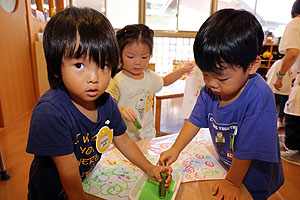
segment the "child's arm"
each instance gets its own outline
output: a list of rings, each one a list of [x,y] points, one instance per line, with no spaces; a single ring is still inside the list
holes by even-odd
[[[223,199],[224,197],[224,200],[231,199],[240,199],[240,187],[245,176],[251,164],[252,160],[243,160],[235,158],[233,158],[232,163],[232,164],[225,179],[217,182],[214,186],[212,190],[212,195],[217,197],[215,198],[219,199]]]
[[[121,134],[123,135],[113,137],[113,140],[116,146],[126,158],[138,167],[145,172],[150,179],[155,180],[155,179],[159,182],[163,181],[162,180],[160,173],[162,171],[167,171],[169,176],[168,177],[166,181],[166,184],[167,188],[170,184],[172,179],[171,173],[172,171],[171,167],[167,166],[155,166],[150,163],[143,154],[139,148],[136,144],[127,134],[128,133]]]
[[[176,80],[180,78],[186,73],[190,71],[196,66],[194,62],[190,62],[186,64],[181,64],[184,66],[175,71],[171,73],[164,77],[163,78],[164,82],[164,86],[167,86],[171,84],[176,81]]]
[[[194,125],[189,121],[187,121],[182,129],[175,142],[170,149],[166,151],[161,153],[159,161],[160,164],[164,163],[165,159],[167,164],[169,166],[174,162],[176,161],[180,153],[189,143],[195,136],[198,132],[200,129],[200,128]]]
[[[76,157],[74,153],[71,154],[62,156],[53,156],[52,158],[55,164],[58,171],[60,180],[64,189],[68,196],[68,200],[86,200],[88,199],[85,194],[83,189],[77,161]]]

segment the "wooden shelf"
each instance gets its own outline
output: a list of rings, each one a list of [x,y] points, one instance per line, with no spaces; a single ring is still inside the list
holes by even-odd
[[[283,57],[283,55],[279,53],[278,49],[279,45],[278,44],[266,43],[263,46],[262,50],[260,55],[262,59],[261,61],[261,65],[259,70],[258,71],[264,78],[266,74],[274,62],[275,62]],[[271,52],[271,57],[269,58],[263,58],[263,53],[265,52],[267,51]]]

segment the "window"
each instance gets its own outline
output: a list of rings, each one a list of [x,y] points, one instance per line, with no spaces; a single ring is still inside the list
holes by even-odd
[[[181,0],[179,5],[178,26],[178,30],[185,31],[198,31],[200,27],[209,16],[210,14],[210,7],[211,1],[209,0],[196,0],[198,1],[192,0]]]
[[[73,5],[79,7],[89,7],[99,11],[100,12],[105,15],[106,14],[105,11],[105,0],[73,0]]]
[[[177,13],[178,1],[176,0],[146,0],[146,23],[151,29],[156,30],[176,30],[177,28]]]
[[[212,10],[216,10],[214,6],[211,9],[211,5],[216,5],[217,9],[230,8],[241,9],[245,9],[256,15],[263,27],[264,31],[268,31],[273,33],[276,38],[282,36],[285,26],[291,19],[290,13],[292,5],[295,0],[285,0],[283,4],[281,0],[129,0],[72,0],[74,6],[86,6],[94,8],[105,14],[112,24],[114,28],[118,29],[123,27],[128,24],[144,23],[154,30],[161,30],[165,36],[172,34],[180,37],[182,31],[198,31],[201,25],[207,18]]]
[[[156,63],[156,71],[162,75],[172,71],[173,60],[194,60],[192,48],[195,34],[203,23],[209,16],[211,12],[225,8],[245,9],[253,13],[261,23],[265,32],[271,32],[276,38],[281,37],[286,25],[291,19],[290,13],[292,5],[295,0],[285,0],[283,4],[281,0],[129,0],[73,0],[73,4],[77,6],[88,6],[96,9],[105,14],[112,24],[115,29],[119,29],[128,24],[144,23],[155,31],[153,55],[150,62]]]
[[[136,24],[138,23],[139,5],[139,1],[137,0],[106,0],[107,10],[106,15],[112,24],[113,27],[118,29],[122,28],[126,25],[131,24]]]
[[[202,23],[206,20],[210,13],[210,8],[211,0],[133,0],[129,1],[125,0],[88,0],[73,0],[73,5],[83,7],[92,7],[105,14],[112,24],[115,29],[119,29],[128,24],[144,23],[156,32],[155,33],[153,55],[151,58],[150,63],[155,63],[156,72],[163,76],[173,71],[173,66],[174,60],[194,60],[193,51],[194,36],[199,29]],[[143,6],[144,4],[145,10],[139,9]],[[144,17],[139,16],[145,13]]]
[[[79,7],[89,7],[93,8],[97,10],[106,16],[109,20],[114,28],[117,29],[123,28],[125,25],[130,24],[134,24],[138,23],[139,4],[139,0],[129,0],[131,1],[123,0],[73,0],[73,5]]]
[[[291,16],[291,12],[292,6],[295,1],[296,0],[285,0],[283,4],[281,0],[258,0],[256,10],[256,15],[263,27],[264,31],[268,31],[273,32],[274,36],[277,37],[281,37],[288,22],[292,20]]]
[[[150,27],[155,30],[160,30],[183,31],[198,31],[202,23],[206,20],[210,13],[210,8],[211,0],[179,0],[181,1],[175,0],[146,0],[146,18],[145,23]]]
[[[164,76],[168,74],[173,71],[174,60],[179,60],[192,61],[194,60],[193,49],[194,38],[170,37],[154,37],[154,42],[153,55],[150,61],[150,63],[155,63],[156,72],[161,75]]]
[[[293,4],[295,0],[285,0],[284,3],[280,0],[218,0],[218,10],[225,8],[229,8],[244,9],[249,11],[256,15],[257,18],[260,22],[265,32],[272,32],[275,37],[281,37],[285,28],[286,24],[291,20],[291,9]]]
[[[90,7],[95,9],[106,15],[106,16],[110,21],[115,29],[123,28],[125,25],[130,24],[144,23],[154,30],[170,31],[178,33],[178,31],[198,31],[201,25],[207,18],[210,14],[210,10],[211,1],[217,1],[215,0],[129,0],[72,0],[72,5],[80,7]]]

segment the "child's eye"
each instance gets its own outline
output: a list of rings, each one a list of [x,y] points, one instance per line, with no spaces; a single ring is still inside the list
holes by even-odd
[[[100,66],[101,69],[104,70],[108,69],[108,64],[103,65],[105,66]]]
[[[127,58],[131,59],[135,57],[132,56],[127,56]]]
[[[225,82],[223,81],[229,80],[227,78],[225,79],[219,79],[220,82]]]
[[[147,59],[149,57],[147,56],[143,56],[142,59]]]
[[[75,67],[79,69],[83,69],[85,67],[84,64],[80,63],[78,63],[74,64]]]

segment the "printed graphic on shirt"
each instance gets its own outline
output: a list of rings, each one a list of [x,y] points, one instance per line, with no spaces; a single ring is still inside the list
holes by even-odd
[[[146,92],[144,88],[139,88],[139,89],[133,92],[129,92],[128,94],[128,98],[132,99],[137,96],[141,96],[142,94]]]
[[[138,113],[140,117],[140,119],[143,119],[145,110],[148,111],[150,110],[153,104],[153,98],[151,94],[149,94],[149,91],[146,91],[144,96],[137,101],[135,105],[135,107],[138,111]]]
[[[223,147],[223,143],[225,143],[225,138],[223,137],[223,133],[221,132],[217,132],[217,135],[215,137],[216,142],[218,146],[219,147]]]
[[[229,134],[230,138],[230,141],[229,150],[227,150],[227,158],[228,160],[232,160],[233,156],[233,149],[234,135],[235,134],[231,133]]]
[[[135,107],[138,111],[138,113],[141,119],[143,119],[145,107],[144,108],[145,104],[145,99],[141,98],[140,98],[138,102],[136,103]]]
[[[102,153],[109,147],[112,142],[113,134],[113,129],[111,129],[107,126],[103,126],[99,131],[96,136],[97,136],[96,143],[96,147],[98,152]]]
[[[74,145],[78,145],[80,147],[74,149],[79,149],[78,156],[80,157],[77,157],[78,161],[78,165],[80,169],[80,175],[82,179],[89,175],[89,174],[95,166],[97,162],[98,162],[100,158],[93,146],[91,146],[91,143],[94,143],[96,139],[96,136],[91,137],[90,133],[80,133],[76,134],[76,139],[74,143]]]
[[[210,113],[208,116],[208,120],[210,132],[212,136],[213,139],[214,137],[214,144],[217,149],[218,154],[219,154],[221,159],[225,164],[230,166],[233,157],[234,151],[234,139],[236,135],[237,131],[237,124],[236,122],[228,123],[221,123],[217,121],[218,120],[214,118],[213,114]]]

